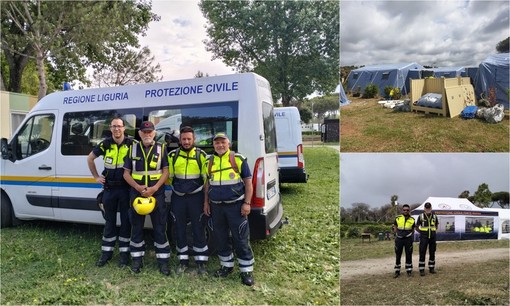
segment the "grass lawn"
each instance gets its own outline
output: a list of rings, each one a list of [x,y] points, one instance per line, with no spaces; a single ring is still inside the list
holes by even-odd
[[[144,262],[145,266],[140,274],[133,274],[128,268],[120,269],[116,266],[118,255],[105,267],[98,268],[94,265],[100,254],[101,227],[63,223],[33,221],[14,228],[2,229],[0,237],[1,255],[0,267],[1,277],[0,305],[29,304],[247,304],[321,304],[338,305],[340,301],[339,270],[339,155],[337,150],[325,147],[305,148],[306,167],[310,177],[308,184],[283,184],[281,188],[285,215],[290,221],[270,240],[251,242],[255,255],[255,286],[247,287],[241,284],[236,264],[236,271],[226,279],[216,279],[210,276],[200,277],[193,273],[177,276],[166,277],[158,272],[153,247],[149,245]],[[210,273],[219,267],[217,256],[211,256],[208,268]],[[173,251],[170,267],[175,268],[177,260]]]
[[[349,97],[351,104],[341,107],[340,133],[340,144],[342,152],[509,152],[509,145],[510,129],[508,109],[502,123],[492,124],[480,119],[463,120],[459,117],[451,118],[439,116],[435,114],[428,114],[412,112],[398,112],[384,108],[377,103],[378,99],[365,99]]]

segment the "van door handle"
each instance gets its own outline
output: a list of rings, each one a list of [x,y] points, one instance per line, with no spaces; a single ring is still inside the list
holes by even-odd
[[[39,165],[39,170],[49,170],[53,169],[49,166],[44,165],[40,166]]]

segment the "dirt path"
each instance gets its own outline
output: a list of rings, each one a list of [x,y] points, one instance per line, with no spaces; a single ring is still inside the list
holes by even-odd
[[[478,262],[497,259],[505,259],[509,260],[510,256],[510,250],[507,248],[499,248],[495,249],[491,249],[454,252],[440,252],[436,253],[436,267],[439,273],[442,266],[455,265],[463,265],[470,263]],[[392,274],[395,261],[394,257],[387,258],[372,259],[362,260],[346,261],[340,263],[340,271],[341,279],[347,279],[362,275],[384,274],[385,273]],[[413,252],[413,271],[418,271],[418,256],[417,252]],[[402,266],[405,266],[405,253],[402,256]]]

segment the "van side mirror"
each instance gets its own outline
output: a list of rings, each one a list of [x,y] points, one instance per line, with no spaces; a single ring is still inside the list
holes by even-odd
[[[1,149],[1,153],[2,159],[8,159],[10,154],[8,153],[10,152],[7,140],[6,138],[1,138],[0,143]]]

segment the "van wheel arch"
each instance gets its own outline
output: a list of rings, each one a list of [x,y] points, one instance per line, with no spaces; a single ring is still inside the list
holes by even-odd
[[[3,190],[2,189],[1,196],[1,215],[0,226],[1,228],[12,227],[13,225],[13,211],[11,202],[9,198]]]

